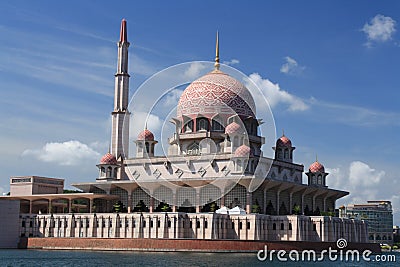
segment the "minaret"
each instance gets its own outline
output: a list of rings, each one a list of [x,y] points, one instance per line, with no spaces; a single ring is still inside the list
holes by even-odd
[[[128,48],[130,44],[127,40],[127,31],[126,20],[122,19],[121,25],[120,38],[118,44],[118,55],[117,72],[115,75],[115,85],[114,108],[112,115],[112,127],[111,154],[115,156],[119,161],[121,155],[123,160],[123,158],[128,157],[129,143],[129,116],[130,114],[128,110],[129,86],[128,61]]]

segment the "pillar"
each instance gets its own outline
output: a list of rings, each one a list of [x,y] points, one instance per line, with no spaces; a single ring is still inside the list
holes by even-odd
[[[149,212],[152,213],[153,213],[154,205],[154,198],[152,195],[150,198],[150,203]]]
[[[249,214],[251,213],[251,206],[252,198],[252,194],[251,192],[247,192],[246,195],[246,213]]]
[[[280,200],[280,192],[282,192],[278,190],[277,192],[276,201],[276,211],[277,215],[280,215],[280,204],[279,206]]]
[[[29,213],[32,214],[32,209],[33,203],[32,202],[34,201],[30,200],[29,201]]]
[[[92,213],[93,199],[90,198],[89,201],[89,210],[88,208],[90,215]]]
[[[196,207],[196,213],[200,213],[200,193],[198,188],[196,188],[196,205],[195,203]]]
[[[52,200],[50,199],[48,199],[48,212],[49,214],[52,213],[52,202],[51,204]]]
[[[68,199],[68,213],[72,213],[72,199]]]
[[[133,192],[131,191],[129,192],[128,190],[128,201],[127,205],[128,205],[127,209],[128,213],[131,213],[132,203],[133,199],[132,194],[133,196]]]
[[[173,199],[172,203],[173,201],[172,205],[173,203],[172,208],[172,212],[176,212],[177,208],[176,207],[176,192],[177,191],[173,192]]]
[[[263,192],[264,194],[264,198],[263,200],[264,202],[263,205],[264,203],[263,208],[263,214],[266,214],[267,202],[267,190],[265,187]]]

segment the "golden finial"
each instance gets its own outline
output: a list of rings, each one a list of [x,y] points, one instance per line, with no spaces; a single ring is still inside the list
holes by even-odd
[[[219,34],[217,30],[216,37],[216,53],[215,62],[214,67],[215,65],[215,70],[219,70],[220,66],[219,59]]]

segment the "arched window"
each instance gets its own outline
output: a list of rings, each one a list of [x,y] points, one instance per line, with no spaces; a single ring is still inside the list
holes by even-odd
[[[278,159],[282,159],[282,150],[281,149],[277,149],[277,157]]]
[[[284,151],[284,157],[285,159],[289,159],[289,151],[290,150],[286,149]]]
[[[281,223],[280,228],[280,230],[284,230],[284,223]]]
[[[117,177],[117,168],[115,168],[114,171],[114,177]]]
[[[237,171],[241,171],[242,169],[242,162],[239,158],[237,161],[236,169]]]
[[[112,177],[112,167],[108,167],[107,170],[107,177]]]
[[[318,175],[318,184],[321,185],[322,185],[322,175]]]
[[[145,142],[146,152],[147,153],[149,153],[150,147],[148,142]]]
[[[101,175],[102,177],[105,176],[106,172],[105,173],[105,168],[103,167],[101,167]]]
[[[191,120],[187,122],[184,127],[184,132],[192,132],[193,130],[193,121]]]
[[[190,155],[198,155],[200,153],[199,144],[195,142],[193,143],[192,144],[188,146],[187,150],[187,154]]]
[[[200,131],[208,131],[209,128],[208,125],[209,124],[208,119],[204,118],[199,118],[197,119],[197,123],[196,125],[197,129],[195,130]]]
[[[215,131],[219,131],[223,132],[224,130],[224,128],[221,123],[216,120],[212,120],[212,130]]]
[[[318,182],[316,180],[316,176],[314,175],[312,175],[312,184],[316,184]]]
[[[276,223],[273,223],[273,230],[276,230]]]
[[[238,147],[239,145],[239,137],[238,136],[234,136],[233,141],[233,143],[234,147]]]
[[[372,235],[370,235],[369,238],[369,240],[374,240],[374,236]]]

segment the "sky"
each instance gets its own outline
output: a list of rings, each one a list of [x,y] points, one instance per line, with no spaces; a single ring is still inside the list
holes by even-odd
[[[400,225],[400,185],[398,168],[400,155],[400,77],[397,66],[400,61],[400,35],[398,30],[400,19],[400,1],[145,1],[12,1],[0,1],[0,143],[2,147],[0,157],[0,194],[9,192],[9,176],[34,175],[65,178],[67,187],[74,182],[94,181],[98,173],[95,165],[108,149],[115,75],[120,22],[123,17],[128,21],[128,39],[130,43],[130,89],[132,97],[140,85],[155,73],[171,66],[185,62],[214,60],[215,32],[220,32],[220,60],[250,77],[266,96],[271,107],[278,137],[284,131],[296,147],[294,161],[308,167],[317,157],[329,173],[327,183],[329,187],[349,191],[350,195],[338,201],[337,205],[364,202],[368,200],[391,200],[394,207],[395,224]],[[155,116],[150,120],[149,128],[159,137],[162,118]],[[172,106],[176,106],[182,87],[171,91],[165,100]],[[193,65],[192,73],[193,78],[202,70]],[[152,99],[158,97],[151,89],[146,96]],[[139,121],[143,116],[139,113],[134,113]]]

